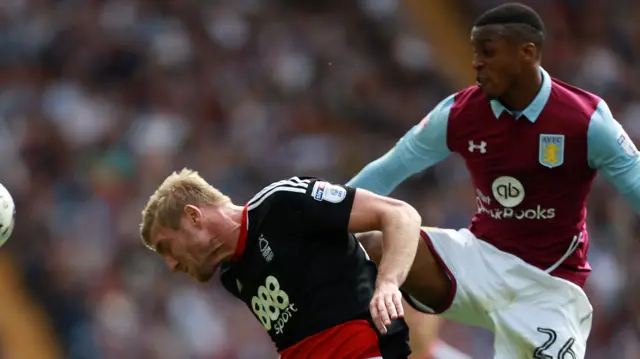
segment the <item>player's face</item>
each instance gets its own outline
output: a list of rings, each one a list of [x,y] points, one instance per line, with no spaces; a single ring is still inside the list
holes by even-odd
[[[175,272],[183,272],[201,282],[206,282],[212,277],[219,264],[212,262],[212,256],[215,247],[211,245],[212,240],[206,228],[193,222],[186,213],[179,229],[161,228],[157,230],[152,244],[156,249],[157,253],[163,257],[169,269]]]
[[[490,99],[497,99],[504,95],[514,86],[521,71],[521,60],[518,53],[518,47],[513,44],[509,39],[502,35],[491,26],[484,26],[480,27],[474,27],[471,34],[471,42],[474,50],[473,67],[476,72],[476,83]]]
[[[189,271],[188,274],[200,282],[206,282],[212,278],[219,264],[214,261],[214,256],[215,248],[214,243],[215,239],[205,226],[196,224],[190,219],[183,221],[181,228],[182,233],[184,233],[184,240],[185,246],[183,260]]]

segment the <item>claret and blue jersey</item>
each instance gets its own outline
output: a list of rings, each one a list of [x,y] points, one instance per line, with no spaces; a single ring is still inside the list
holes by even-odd
[[[478,237],[509,253],[516,255],[529,263],[582,286],[590,270],[586,257],[588,238],[586,228],[586,200],[593,180],[599,171],[626,197],[633,208],[640,213],[640,157],[636,148],[621,126],[613,117],[605,101],[592,94],[554,79],[542,69],[543,84],[538,94],[526,109],[520,112],[509,111],[497,100],[488,101],[477,85],[467,88],[444,99],[417,125],[405,134],[392,150],[368,165],[347,184],[387,195],[409,176],[436,164],[455,152],[462,156],[471,174],[475,188],[477,209],[469,229]]]

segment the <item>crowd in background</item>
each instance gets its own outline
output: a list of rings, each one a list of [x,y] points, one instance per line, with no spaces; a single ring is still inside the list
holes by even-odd
[[[314,175],[343,183],[388,148],[440,100],[453,91],[432,56],[434,50],[413,27],[399,0],[318,1],[274,0],[163,1],[141,0],[2,0],[0,11],[0,181],[12,191],[19,209],[15,233],[6,248],[18,262],[32,296],[45,310],[68,359],[261,359],[277,357],[263,329],[241,302],[232,299],[215,280],[204,286],[168,272],[161,260],[141,246],[137,232],[141,208],[160,181],[172,171],[188,165],[240,204],[269,182],[291,175]],[[545,1],[536,2],[550,33],[543,64],[554,76],[600,94],[633,138],[640,139],[640,24],[633,20],[640,6],[631,1]],[[604,180],[596,181],[590,200],[591,259],[594,270],[586,288],[596,311],[588,358],[640,359],[640,267],[633,258],[640,255],[640,230],[636,216]],[[394,195],[412,202],[432,226],[465,227],[476,207],[463,162],[454,158],[406,182]],[[446,340],[477,358],[491,357],[491,336],[485,332],[447,322],[443,333]],[[457,0],[468,21],[497,1]]]

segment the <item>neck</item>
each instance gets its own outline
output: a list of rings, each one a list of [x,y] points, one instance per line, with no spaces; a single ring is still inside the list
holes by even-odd
[[[231,256],[234,254],[238,245],[239,239],[241,233],[241,229],[243,218],[244,207],[233,205],[228,206],[228,215],[230,220],[233,225],[233,229],[229,235],[230,237],[227,243],[229,243],[231,247],[232,251]]]
[[[539,92],[541,88],[543,79],[539,66],[535,66],[523,77],[527,80],[522,80],[517,83],[512,90],[511,90],[503,96],[501,96],[499,100],[504,106],[510,110],[519,111],[523,110],[532,102]]]
[[[222,220],[223,218],[225,228],[221,232],[218,228],[218,233],[222,232],[221,238],[221,246],[215,250],[215,256],[218,261],[228,261],[234,256],[239,240],[243,216],[243,207],[238,206],[231,204],[219,209]]]

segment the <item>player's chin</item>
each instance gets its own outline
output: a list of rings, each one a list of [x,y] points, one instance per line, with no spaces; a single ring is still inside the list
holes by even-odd
[[[201,283],[205,283],[211,280],[216,271],[217,265],[216,267],[209,269],[210,268],[202,269],[193,274],[192,277],[196,280]]]
[[[494,87],[489,84],[478,84],[478,85],[483,92],[487,98],[487,99],[492,100],[496,99],[500,97],[500,93]]]
[[[194,278],[195,279],[199,282],[202,283],[208,282],[213,277],[214,273],[214,271],[209,272],[209,271],[205,272],[201,272],[195,273]]]

